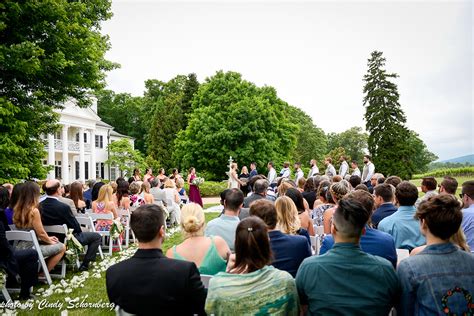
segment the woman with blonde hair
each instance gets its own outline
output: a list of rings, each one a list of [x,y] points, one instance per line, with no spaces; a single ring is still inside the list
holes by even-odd
[[[305,236],[311,244],[309,235],[307,230],[301,227],[301,223],[297,208],[295,204],[291,198],[287,196],[279,196],[275,202],[275,206],[277,213],[277,222],[276,229],[286,234],[294,235],[298,235]]]
[[[151,187],[149,182],[143,182],[141,186],[141,190],[140,194],[144,200],[145,202],[145,204],[153,204],[154,202],[154,198],[152,194],[150,192],[150,187]]]
[[[238,167],[237,163],[232,163],[231,166],[231,170],[230,170],[228,187],[229,189],[236,188],[240,188],[241,185],[243,185],[243,183],[239,178],[237,173],[237,169]]]
[[[92,209],[94,213],[101,214],[107,214],[112,213],[114,219],[118,217],[113,199],[113,190],[111,186],[107,184],[108,185],[104,185],[100,188],[97,200],[92,202]],[[112,224],[112,220],[97,220],[96,227],[95,227],[97,231],[109,231]]]
[[[331,184],[329,191],[334,202],[335,206],[326,210],[323,215],[323,219],[324,233],[329,234],[331,233],[331,229],[332,217],[338,205],[339,200],[341,200],[344,196],[350,192],[351,184],[347,181],[342,179],[342,181]]]
[[[39,186],[33,182],[27,182],[22,184],[17,201],[13,208],[13,221],[17,228],[23,230],[34,230],[40,243],[40,249],[45,259],[47,265],[48,271],[51,271],[61,259],[66,251],[66,247],[55,237],[50,237],[45,231],[42,223],[41,216],[38,208],[39,204],[39,197],[40,193]],[[33,247],[32,242],[20,241],[17,246],[17,249],[28,249]]]
[[[194,203],[190,203],[185,205],[181,211],[181,225],[184,236],[184,242],[169,249],[166,254],[169,258],[191,261],[195,263],[201,274],[213,275],[226,270],[227,260],[230,254],[230,250],[227,244],[223,238],[219,236],[212,236],[208,237],[204,236],[205,226],[206,226],[204,213],[200,205]]]

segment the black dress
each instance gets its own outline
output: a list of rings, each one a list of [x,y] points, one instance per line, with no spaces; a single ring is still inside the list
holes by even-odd
[[[248,186],[248,181],[250,176],[247,172],[247,174],[240,174],[239,177],[239,181],[240,179],[243,183],[240,188],[244,195],[244,196],[248,196],[247,195],[249,191]]]

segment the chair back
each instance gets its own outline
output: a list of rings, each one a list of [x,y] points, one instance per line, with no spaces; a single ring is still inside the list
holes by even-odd
[[[100,220],[113,220],[113,214],[111,213],[91,213],[89,214],[88,214],[90,218],[92,218],[93,221]]]
[[[205,288],[208,288],[210,279],[214,276],[210,275],[201,274],[201,280]]]
[[[89,216],[77,216],[76,219],[81,227],[81,229],[91,232],[95,232],[95,229],[92,218]]]
[[[396,248],[397,256],[397,266],[403,260],[409,257],[409,250],[405,249]]]
[[[323,235],[324,233],[324,226],[313,225],[314,231],[316,236],[317,235]]]
[[[45,225],[43,226],[46,233],[50,233],[61,234],[67,235],[68,231],[68,229],[66,224],[61,224],[63,225]]]

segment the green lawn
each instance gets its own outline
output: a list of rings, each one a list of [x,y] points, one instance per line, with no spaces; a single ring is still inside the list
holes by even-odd
[[[458,182],[458,188],[456,194],[457,197],[461,192],[462,183],[469,180],[474,180],[474,178],[470,177],[454,177]],[[413,180],[409,180],[418,187],[422,187],[421,186],[422,179],[417,179]],[[436,178],[436,179],[439,185],[443,180],[443,177],[439,177],[441,178]],[[419,197],[423,196],[425,194],[422,192],[420,192]]]
[[[105,267],[99,273],[93,271],[100,268],[102,263],[104,266],[106,263],[117,259],[119,255],[115,253],[111,259],[106,256],[102,262],[99,257],[98,260],[90,270],[89,276],[79,287],[75,288],[69,293],[55,293],[47,297],[41,297],[42,293],[38,293],[38,291],[45,291],[50,287],[45,285],[35,287],[34,292],[36,295],[36,300],[33,304],[33,310],[17,310],[19,315],[60,315],[60,310],[68,310],[69,315],[115,315],[114,311],[107,308],[84,308],[79,305],[82,303],[108,303],[108,299],[106,291],[105,280]],[[173,245],[181,243],[183,239],[182,234],[178,232],[166,239],[162,247],[164,253]],[[68,272],[66,279],[69,284],[73,278],[83,275],[83,273],[78,273]],[[219,215],[219,213],[205,213],[206,223]],[[41,309],[46,303],[59,305],[62,304],[61,308],[47,308]],[[132,245],[129,249],[123,252],[131,257],[136,247]],[[53,279],[53,285],[61,284],[61,280]],[[77,302],[70,303],[66,302],[70,299],[78,298]],[[61,292],[72,287],[60,287]],[[0,315],[4,313],[0,307],[0,309]],[[67,308],[73,306],[79,308]]]

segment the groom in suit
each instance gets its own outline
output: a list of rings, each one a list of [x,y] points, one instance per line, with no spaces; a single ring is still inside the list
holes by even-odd
[[[125,312],[140,315],[191,315],[196,314],[205,315],[204,308],[207,292],[201,281],[199,272],[194,262],[166,258],[161,249],[165,234],[165,222],[163,209],[156,204],[147,204],[139,207],[132,213],[130,226],[139,242],[138,249],[133,257],[109,267],[106,273],[106,281],[107,291],[110,302],[121,307]]]

